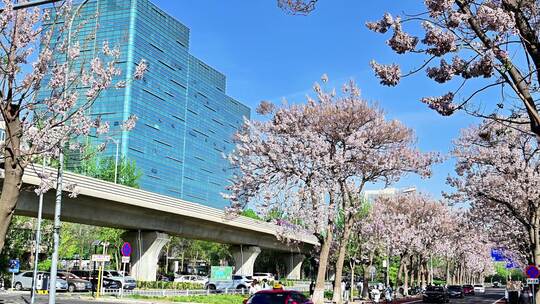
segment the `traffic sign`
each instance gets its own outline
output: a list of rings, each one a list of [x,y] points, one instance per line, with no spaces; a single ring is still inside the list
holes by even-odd
[[[502,248],[494,248],[492,249],[491,250],[491,256],[493,260],[493,261],[500,262],[505,261],[506,259]]]
[[[132,249],[130,243],[126,242],[122,245],[121,250],[121,254],[124,256],[130,256],[132,251]]]
[[[91,261],[96,262],[109,262],[110,260],[110,255],[97,254],[93,254],[91,258]]]
[[[539,277],[540,273],[539,269],[534,265],[528,265],[525,270],[525,274],[526,274],[528,278],[532,278],[534,279]]]
[[[537,278],[528,278],[527,280],[527,284],[531,285],[535,285],[539,284],[539,279]]]
[[[9,261],[9,267],[8,272],[13,273],[18,273],[20,270],[20,261],[17,259],[13,259]]]
[[[211,280],[214,281],[228,281],[232,279],[232,275],[233,269],[231,266],[211,266]]]
[[[130,261],[130,257],[128,256],[122,256],[122,258],[121,262],[124,263],[129,263]]]

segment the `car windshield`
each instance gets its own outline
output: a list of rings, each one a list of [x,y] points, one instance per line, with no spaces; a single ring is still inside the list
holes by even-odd
[[[254,304],[284,304],[286,299],[287,299],[287,294],[283,293],[260,293],[253,295],[249,302],[247,303]]]
[[[110,274],[113,276],[122,276],[119,272],[115,271],[110,271]]]
[[[474,287],[483,287],[483,285],[474,285]]]
[[[471,288],[474,286],[470,285],[464,285],[464,288]]]
[[[435,291],[440,292],[444,291],[444,288],[439,286],[431,286],[427,287],[426,291]]]
[[[451,290],[460,290],[461,288],[461,286],[455,285],[452,285],[448,286],[448,289]]]

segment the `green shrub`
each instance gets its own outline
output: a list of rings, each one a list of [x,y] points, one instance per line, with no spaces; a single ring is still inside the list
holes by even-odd
[[[52,261],[49,259],[41,261],[38,262],[38,270],[43,271],[49,271],[51,267]]]
[[[151,281],[137,281],[137,288],[144,289],[165,289],[186,290],[190,290],[205,289],[203,284],[187,282],[173,282]]]

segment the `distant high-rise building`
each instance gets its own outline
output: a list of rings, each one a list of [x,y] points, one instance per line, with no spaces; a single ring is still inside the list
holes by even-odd
[[[121,54],[119,67],[123,70],[122,78],[129,79],[141,59],[145,59],[149,66],[143,80],[128,83],[125,88],[108,90],[99,97],[91,108],[91,115],[100,116],[111,124],[110,140],[103,155],[114,156],[117,142],[121,155],[135,161],[142,174],[139,185],[142,189],[220,208],[228,204],[221,196],[231,175],[230,165],[223,156],[233,150],[232,137],[242,124],[244,117],[249,118],[251,109],[226,94],[226,79],[224,75],[189,53],[189,29],[148,0],[91,0],[82,9],[73,26],[75,28],[81,27],[81,33],[96,33],[94,40],[78,38],[82,46],[82,57],[91,58],[106,40],[111,47],[119,47]],[[120,126],[132,113],[139,118],[135,128],[129,132],[121,132]]]
[[[416,192],[416,187],[412,187],[410,188],[399,189],[395,188],[386,188],[378,190],[367,190],[363,191],[364,199],[369,202],[372,203],[379,197],[389,197],[394,196],[400,194],[407,193]]]

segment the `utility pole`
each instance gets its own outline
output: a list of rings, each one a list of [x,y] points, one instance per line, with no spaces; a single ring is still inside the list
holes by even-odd
[[[37,287],[37,277],[39,257],[40,250],[41,234],[42,208],[43,210],[43,193],[40,193],[39,199],[37,224],[36,231],[35,243],[34,264],[33,278],[32,282],[31,299],[30,303],[33,304],[35,303],[35,295]],[[42,176],[45,170],[45,157],[43,157],[41,171]],[[42,285],[42,289],[44,288]]]

